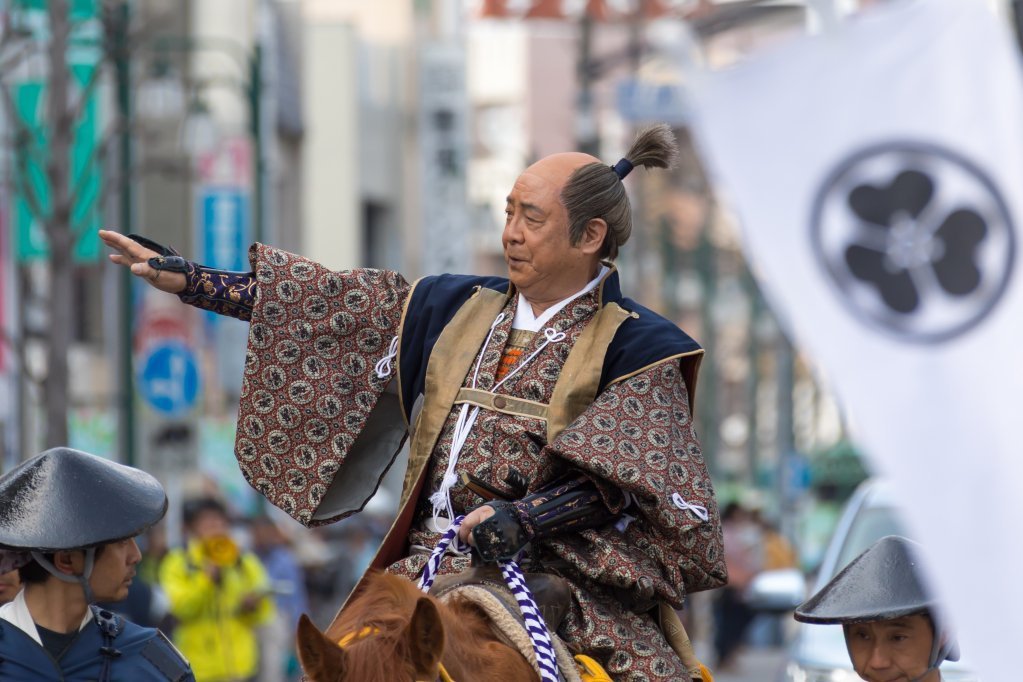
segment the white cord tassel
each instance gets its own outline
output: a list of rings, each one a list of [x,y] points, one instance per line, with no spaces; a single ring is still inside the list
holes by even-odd
[[[672,494],[672,501],[679,509],[693,513],[696,517],[705,522],[709,520],[709,514],[705,506],[692,504],[685,500],[677,491]]]
[[[449,490],[454,486],[458,479],[455,473],[455,469],[461,450],[474,423],[479,413],[479,406],[473,406],[470,413],[468,404],[462,404],[453,434],[451,448],[447,466],[439,489],[430,495],[429,499],[433,508],[434,529],[441,532],[447,530],[450,526],[450,519],[454,518],[454,514]],[[447,525],[442,526],[440,522],[440,512],[445,512]]]
[[[375,371],[378,378],[381,379],[387,378],[392,373],[392,361],[397,357],[398,343],[399,339],[397,335],[391,340],[387,354],[378,361],[375,366]]]
[[[432,518],[435,531],[443,532],[450,528],[451,520],[454,516],[450,495],[450,490],[458,480],[454,472],[461,449],[478,414],[479,408],[474,407],[470,416],[468,404],[463,404],[453,434],[452,443],[447,466],[439,489],[430,495],[429,500],[432,506]],[[492,324],[483,346],[479,354],[473,375],[472,388],[476,387],[481,363],[497,326],[505,319],[506,315],[502,311]],[[442,511],[446,514],[445,520],[447,524],[442,526],[440,522]]]
[[[450,527],[450,520],[455,516],[449,491],[458,481],[455,469],[461,451],[476,420],[480,410],[479,406],[470,407],[467,403],[462,405],[455,427],[447,466],[439,488],[428,497],[432,507],[433,531],[444,532]],[[499,382],[493,388],[493,392],[514,376],[549,344],[565,340],[566,334],[547,327],[544,331],[545,340],[537,349],[524,360],[520,362]],[[495,329],[505,318],[505,314],[501,313],[492,325],[476,364],[472,381],[472,388],[476,388],[480,366]],[[447,524],[441,526],[442,513]]]

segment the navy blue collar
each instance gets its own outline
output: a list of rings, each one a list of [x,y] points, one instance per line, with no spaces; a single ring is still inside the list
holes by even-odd
[[[406,314],[401,333],[401,392],[403,405],[407,419],[411,417],[411,410],[416,398],[425,389],[425,374],[430,354],[444,327],[478,287],[488,288],[511,297],[518,293],[506,278],[456,275],[427,276],[416,284],[406,308]],[[700,345],[671,322],[633,301],[622,296],[618,271],[611,265],[611,270],[597,287],[601,307],[614,302],[635,315],[620,327],[605,356],[599,391],[609,384],[669,358],[693,354],[700,350]],[[687,380],[691,393],[695,384],[695,368]]]

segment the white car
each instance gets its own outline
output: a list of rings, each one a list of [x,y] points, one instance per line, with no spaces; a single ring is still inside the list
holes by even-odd
[[[816,593],[841,569],[880,538],[889,535],[906,535],[898,512],[896,499],[890,487],[880,480],[870,479],[861,485],[847,503],[820,565],[811,594]],[[799,624],[784,667],[778,682],[861,682],[861,678],[852,669],[846,647],[841,625],[821,625]],[[961,660],[957,662],[946,661],[941,667],[943,682],[980,682],[980,678]]]

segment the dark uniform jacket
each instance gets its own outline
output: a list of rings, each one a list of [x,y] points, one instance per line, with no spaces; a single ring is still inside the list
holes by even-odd
[[[37,682],[44,680],[75,682],[196,682],[187,663],[159,630],[140,627],[98,607],[93,607],[94,619],[84,627],[58,660],[28,634],[9,622],[0,620],[0,680],[7,682]]]

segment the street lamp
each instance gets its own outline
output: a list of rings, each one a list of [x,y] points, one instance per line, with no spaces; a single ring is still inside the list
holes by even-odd
[[[150,76],[140,84],[137,90],[137,114],[140,121],[162,123],[182,121],[180,140],[182,149],[192,158],[214,151],[220,138],[217,124],[206,102],[197,94],[191,96],[187,109],[185,105],[186,95],[182,80],[175,75],[167,62],[161,59],[154,62]]]
[[[216,149],[220,136],[217,124],[208,107],[203,100],[194,97],[182,127],[181,142],[183,148],[190,156],[195,157],[210,153]]]
[[[154,81],[160,79],[161,63],[166,64],[170,53],[214,52],[229,55],[239,66],[239,76],[223,79],[217,78],[196,83],[196,87],[226,85],[235,89],[245,98],[248,112],[248,133],[253,143],[254,162],[253,193],[253,235],[256,241],[263,241],[266,236],[266,157],[264,146],[262,100],[263,89],[262,68],[262,47],[258,42],[249,50],[243,45],[229,38],[160,35],[153,38],[151,48],[157,55]],[[215,134],[215,121],[201,100],[193,98],[189,106],[182,136],[183,146],[192,154],[194,150],[209,151],[210,136]],[[148,89],[150,97],[166,96],[160,93],[161,83],[143,84],[140,93],[140,109],[142,94]]]
[[[150,76],[141,83],[137,90],[137,112],[139,117],[144,120],[161,121],[171,120],[179,118],[185,113],[185,94],[181,81],[172,73],[168,64],[161,60],[154,63]]]

